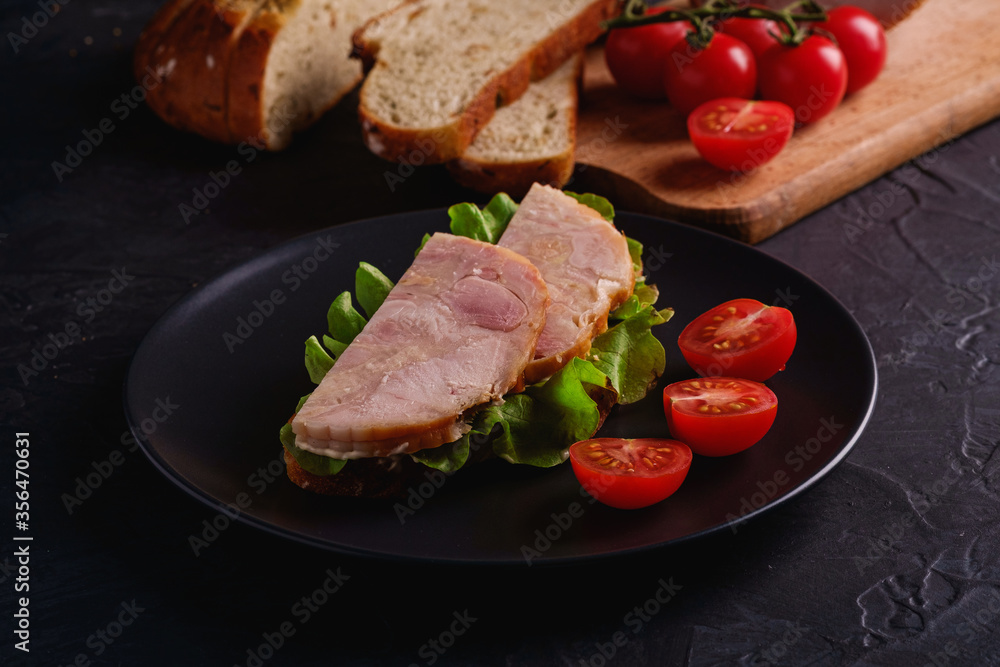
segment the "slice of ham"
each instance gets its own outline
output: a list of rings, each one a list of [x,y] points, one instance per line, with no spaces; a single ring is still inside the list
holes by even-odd
[[[439,232],[431,237],[361,333],[353,341],[293,419],[292,426],[299,448],[342,460],[413,452],[457,440],[468,428],[461,418],[469,411],[496,400],[522,384],[524,367],[529,363],[544,324],[549,292],[537,268],[527,259],[509,249]]]
[[[607,329],[608,314],[632,294],[635,281],[634,269],[624,235],[594,210],[554,188],[536,183],[524,198],[498,243],[526,257],[540,270],[547,285],[551,301],[546,316],[545,327],[537,345],[534,358],[525,371],[525,380],[529,383],[537,382],[560,369],[574,357],[582,357],[589,351],[593,338]]]

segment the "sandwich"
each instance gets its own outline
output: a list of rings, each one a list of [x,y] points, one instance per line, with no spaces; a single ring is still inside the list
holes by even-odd
[[[329,334],[306,340],[306,366],[317,388],[302,400],[280,433],[289,478],[299,486],[322,494],[365,497],[397,497],[429,467],[449,474],[485,457],[544,467],[561,464],[571,443],[593,436],[614,405],[640,400],[663,372],[666,354],[650,328],[668,320],[673,311],[656,309],[657,289],[642,278],[641,246],[614,228],[611,203],[592,195],[575,195],[536,183],[519,205],[501,193],[483,209],[467,203],[450,208],[451,232],[427,235],[413,262],[396,284],[371,265],[362,263],[357,273],[356,298],[368,319],[356,309],[349,291],[337,296],[327,315]]]

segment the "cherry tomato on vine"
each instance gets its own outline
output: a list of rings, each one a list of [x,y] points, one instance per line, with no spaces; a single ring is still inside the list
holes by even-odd
[[[668,98],[672,106],[686,116],[698,106],[710,100],[725,97],[752,98],[757,87],[757,68],[753,54],[744,43],[724,33],[715,33],[705,48],[697,48],[686,39],[672,46],[665,69],[665,85]]]
[[[629,94],[644,98],[661,99],[666,97],[664,86],[664,68],[670,49],[678,42],[683,41],[687,32],[694,29],[688,21],[676,21],[629,28],[612,29],[608,34],[605,47],[605,60],[617,85]],[[666,11],[668,7],[657,7],[648,9],[648,14],[657,14]]]
[[[759,89],[763,99],[783,102],[793,109],[797,123],[813,123],[826,116],[838,106],[845,94],[848,75],[846,59],[840,49],[828,38],[816,34],[808,36],[800,45],[777,44],[767,49],[758,59]]]
[[[714,25],[715,31],[727,34],[745,43],[751,50],[756,58],[766,49],[778,42],[774,35],[782,35],[782,28],[777,22],[769,19],[761,19],[728,17]],[[763,8],[762,4],[749,6]]]
[[[698,107],[688,116],[687,123],[690,138],[701,156],[712,165],[725,170],[749,172],[769,161],[779,153],[787,143],[794,129],[794,114],[789,106],[779,102],[767,101],[754,101],[737,98],[722,98],[710,101]]]
[[[673,383],[663,390],[664,409],[671,435],[689,446],[695,454],[714,457],[730,455],[749,448],[760,440],[772,426],[777,412],[778,401],[773,392],[762,384],[744,379],[724,377],[710,377]]]
[[[601,503],[620,509],[635,509],[658,503],[674,493],[685,479],[693,459],[691,450],[686,444],[668,439],[638,439],[596,438],[575,443],[569,447],[569,456],[574,473],[584,490]]]
[[[784,368],[793,351],[797,338],[797,331],[792,313],[784,308],[766,305],[753,299],[735,299],[719,305],[697,317],[681,331],[678,343],[684,357],[696,372],[705,376],[733,376],[763,382]]]
[[[887,55],[887,45],[885,33],[879,20],[867,11],[857,7],[844,5],[827,11],[828,21],[814,24],[815,28],[827,31],[835,37],[838,46],[845,56],[848,73],[847,94],[852,93],[866,86],[876,78],[883,68]]]

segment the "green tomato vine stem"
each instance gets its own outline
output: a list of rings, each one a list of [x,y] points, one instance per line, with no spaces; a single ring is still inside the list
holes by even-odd
[[[671,9],[655,14],[650,14],[645,0],[628,0],[620,16],[604,23],[606,29],[629,28],[665,22],[688,21],[694,26],[694,31],[689,33],[689,41],[695,47],[704,48],[710,43],[714,33],[713,24],[733,18],[771,20],[783,27],[779,34],[774,36],[779,42],[791,46],[798,46],[811,34],[810,30],[801,27],[800,23],[807,22],[826,21],[828,17],[824,9],[814,0],[798,0],[779,10],[741,5],[733,0],[709,0],[702,5],[691,9]]]

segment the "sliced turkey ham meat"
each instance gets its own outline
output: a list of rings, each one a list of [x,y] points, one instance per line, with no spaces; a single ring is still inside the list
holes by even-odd
[[[471,410],[500,398],[520,384],[544,325],[548,293],[539,271],[530,261],[509,249],[439,232],[431,237],[361,333],[352,342],[292,420],[297,446],[315,453],[340,459],[385,456],[434,447],[458,439],[468,428],[461,418]]]
[[[525,371],[525,380],[530,384],[553,374],[576,356],[582,357],[589,351],[593,338],[606,330],[608,314],[632,294],[635,281],[634,269],[624,235],[594,210],[557,189],[536,183],[524,198],[498,243],[526,257],[540,270],[547,285],[551,302],[546,314],[545,327],[537,344],[534,358]]]

